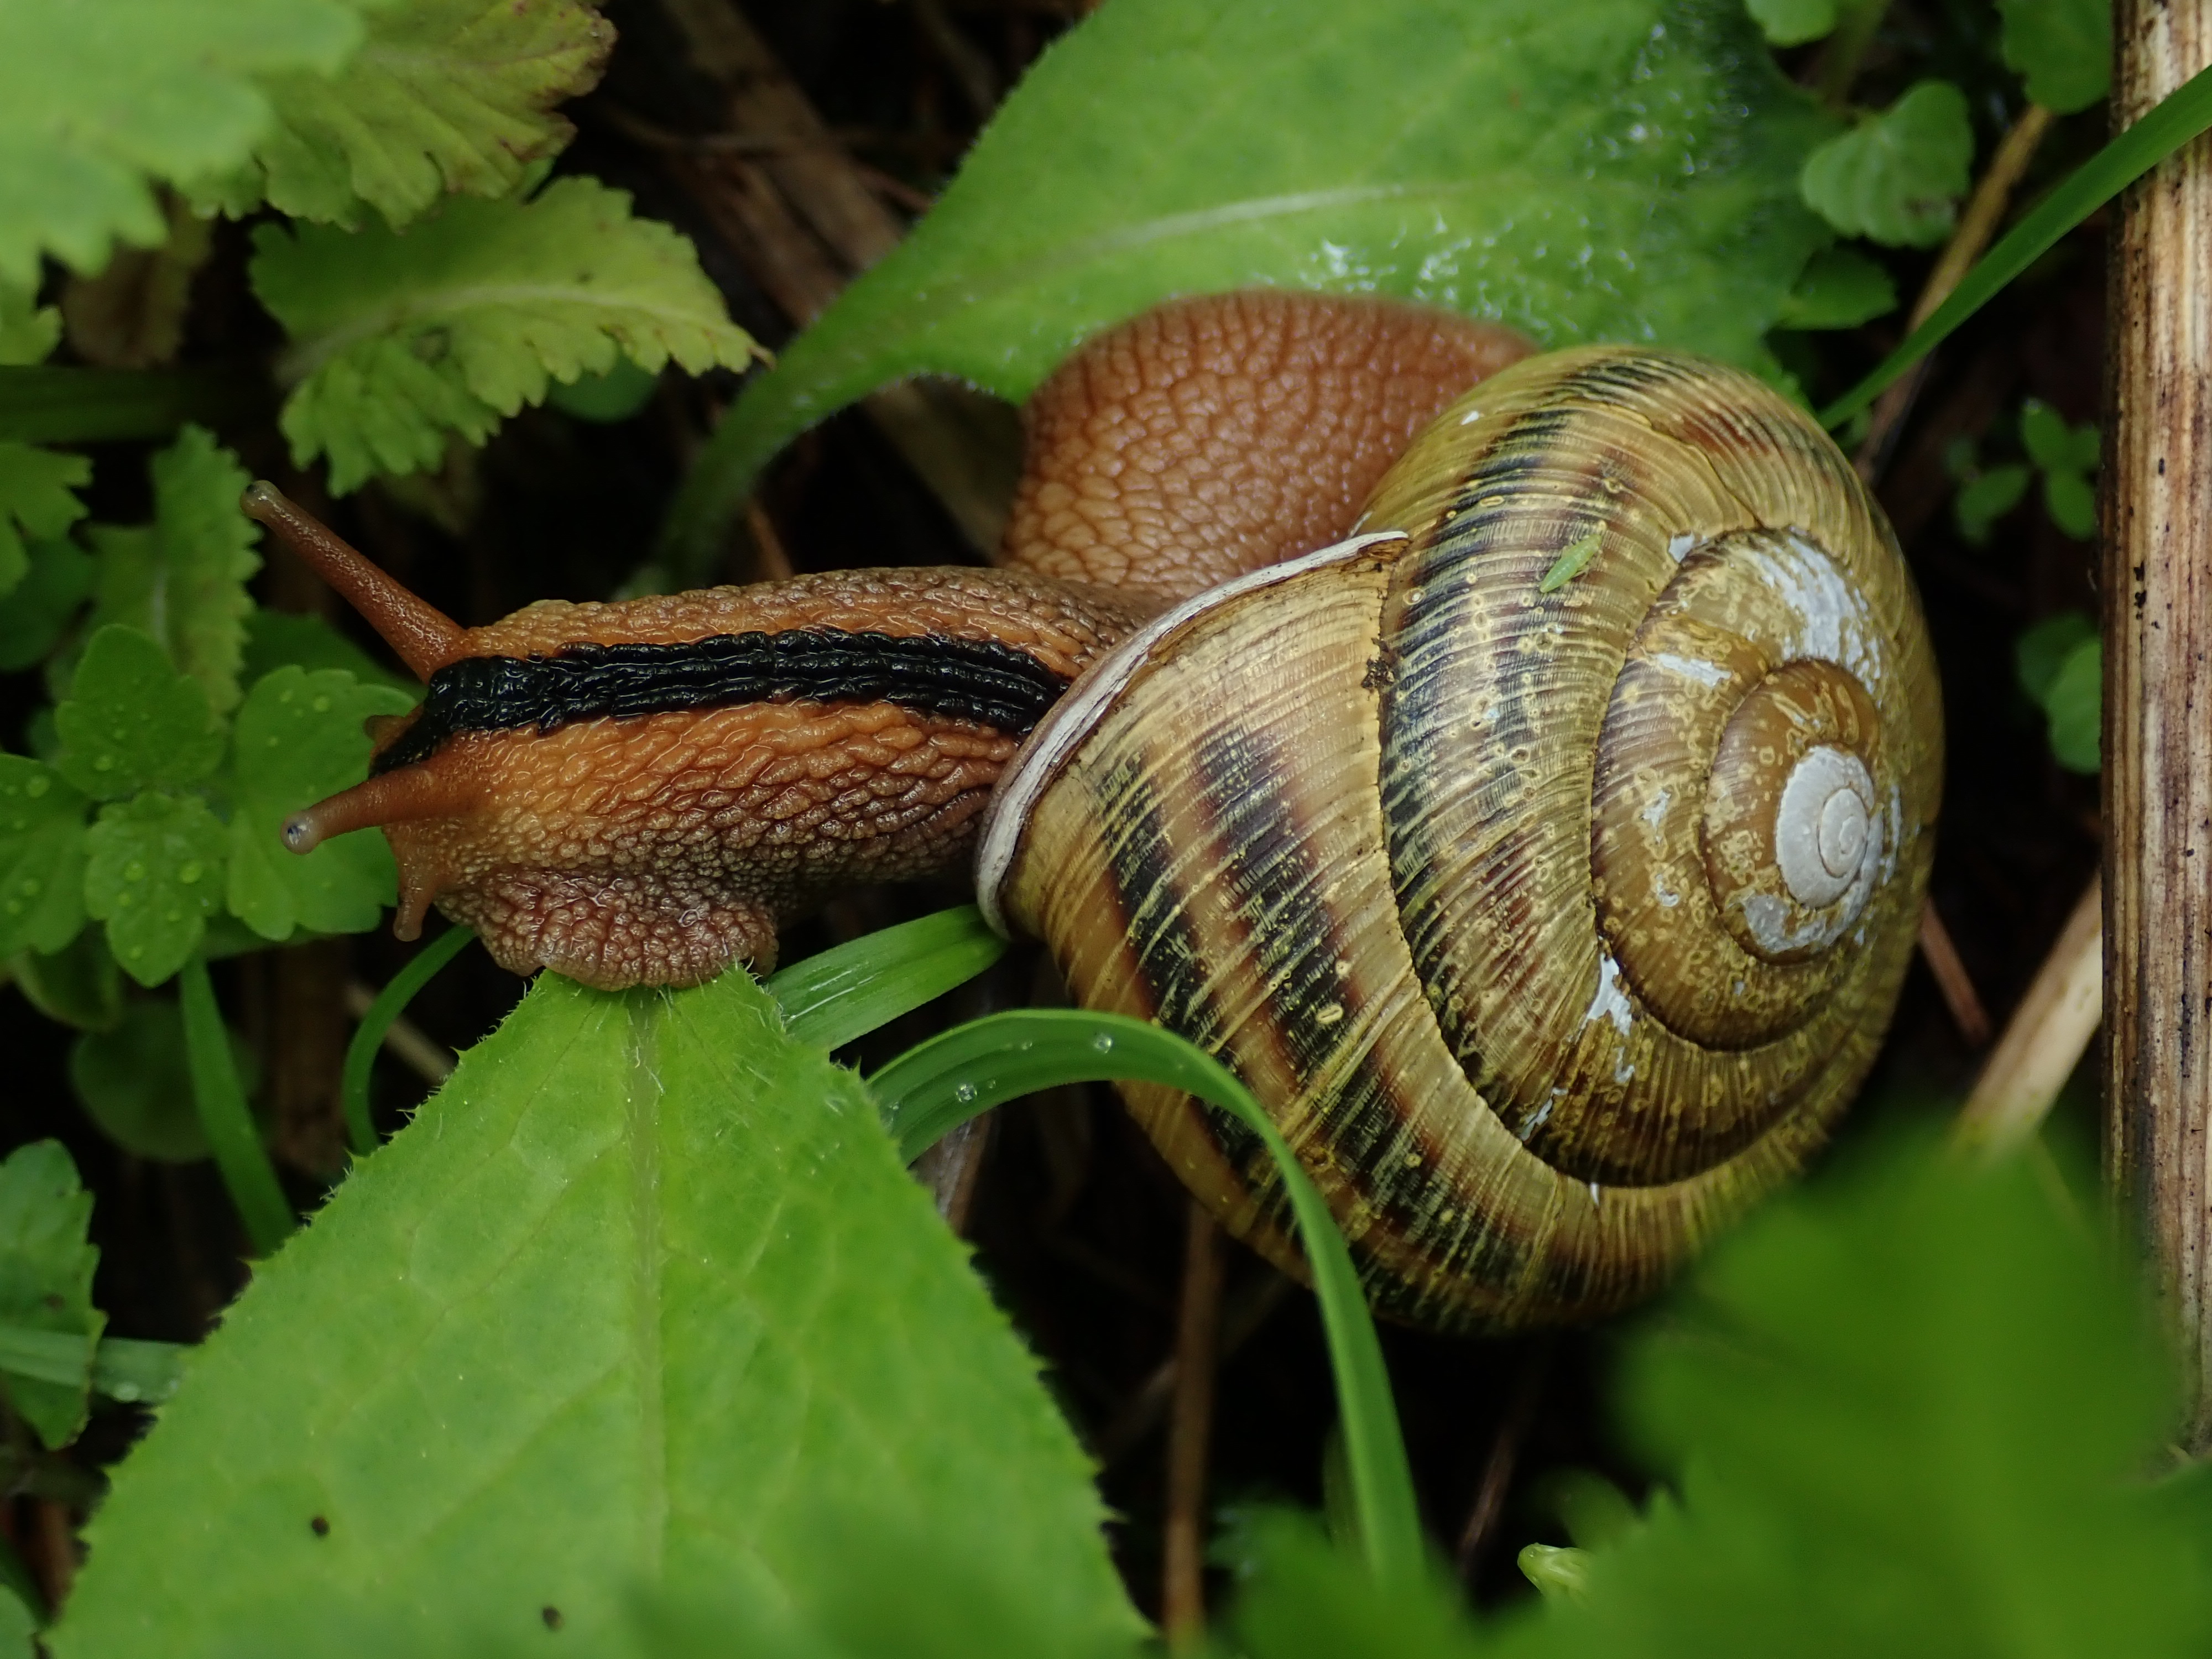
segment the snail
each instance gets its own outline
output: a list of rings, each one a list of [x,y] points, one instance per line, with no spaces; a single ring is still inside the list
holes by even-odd
[[[1079,1003],[1159,1020],[1225,1060],[1274,1115],[1339,1219],[1379,1309],[1439,1329],[1489,1329],[1600,1316],[1648,1295],[1715,1228],[1803,1165],[1864,1076],[1903,981],[1931,853],[1942,751],[1938,692],[1917,600],[1889,527],[1840,453],[1802,410],[1748,374],[1680,355],[1598,346],[1540,355],[1506,331],[1391,302],[1265,293],[1175,302],[1101,336],[1051,376],[1024,410],[1031,448],[1001,570],[856,572],[602,605],[538,604],[486,629],[459,629],[261,484],[246,503],[333,580],[430,686],[422,710],[382,726],[371,779],[288,823],[290,845],[379,823],[399,858],[403,936],[434,900],[513,968],[550,965],[593,983],[688,982],[773,952],[775,922],[828,883],[920,872],[975,849],[979,901],[994,927],[1042,939]],[[1123,1096],[1172,1166],[1233,1231],[1293,1273],[1299,1261],[1265,1151],[1223,1116],[1168,1091],[1129,1085]]]

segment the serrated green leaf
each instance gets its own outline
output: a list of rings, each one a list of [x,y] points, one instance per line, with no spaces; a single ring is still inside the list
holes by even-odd
[[[1898,302],[1893,280],[1884,266],[1854,248],[1832,247],[1815,253],[1784,301],[1776,320],[1778,326],[1809,330],[1850,328],[1894,309]]]
[[[2019,683],[2027,697],[2039,707],[2045,706],[2052,684],[2067,657],[2082,642],[2097,638],[2097,623],[2084,612],[2069,611],[2049,617],[2025,630],[2015,643],[2015,665]]]
[[[1974,143],[1964,94],[1947,81],[1923,81],[1908,90],[1887,111],[1866,118],[1854,130],[1823,143],[1804,163],[1801,180],[1803,199],[1840,232],[1894,246],[1929,246],[1945,240],[1954,223],[1957,200],[1968,187]]]
[[[2112,52],[2111,0],[1997,0],[2002,23],[2002,55],[2006,64],[2024,76],[2029,99],[2063,115],[2089,107],[2105,97],[2111,80]]]
[[[0,957],[31,949],[51,955],[64,949],[83,927],[82,883],[86,855],[85,818],[88,799],[46,763],[19,757],[0,754]]]
[[[848,1594],[867,1565],[804,1523],[824,1505],[860,1507],[884,1523],[933,1536],[1051,1635],[1037,1652],[1076,1652],[1139,1632],[1105,1553],[1086,1462],[1036,1380],[1035,1365],[896,1158],[854,1077],[781,1036],[769,1000],[740,972],[696,990],[600,994],[544,974],[504,1025],[255,1277],[203,1347],[155,1429],[125,1459],[87,1534],[92,1553],[50,1644],[56,1659],[143,1655],[152,1627],[167,1659],[258,1651],[348,1655],[489,1651],[505,1639],[597,1654],[617,1645],[633,1590],[694,1598],[755,1586],[805,1615]]]
[[[333,489],[348,491],[380,471],[404,474],[440,464],[450,430],[480,443],[507,415],[544,399],[551,383],[605,372],[623,356],[653,371],[672,359],[690,372],[746,366],[758,348],[731,322],[689,242],[665,224],[631,217],[629,197],[584,177],[557,179],[532,201],[455,199],[402,237],[387,230],[265,226],[257,232],[252,275],[257,293],[289,330],[294,343],[281,372],[295,385],[280,420],[300,465],[327,453]]]
[[[156,518],[151,528],[96,526],[93,536],[100,568],[93,627],[118,623],[138,629],[161,641],[173,668],[198,680],[210,707],[220,714],[237,707],[246,618],[254,608],[246,585],[260,567],[259,528],[238,510],[238,498],[250,479],[234,455],[198,425],[186,425],[174,444],[151,462]]]
[[[1954,503],[1954,517],[1962,536],[1972,544],[1984,544],[1996,520],[2010,511],[2022,500],[2033,474],[2024,464],[2012,463],[1993,467],[1971,479],[1960,491]]]
[[[233,732],[234,802],[227,896],[229,908],[264,939],[283,940],[299,929],[330,933],[363,931],[374,926],[396,894],[396,868],[381,832],[363,830],[333,838],[302,857],[284,848],[280,830],[287,816],[365,779],[372,744],[362,725],[368,716],[405,712],[415,699],[386,686],[361,684],[348,672],[281,668],[256,683],[237,715]]]
[[[1838,0],[1747,0],[1747,8],[1769,43],[1779,46],[1795,46],[1821,39],[1833,31],[1838,25]]]
[[[67,0],[14,0],[0,9],[0,278],[26,289],[34,284],[42,252],[88,273],[106,265],[114,241],[156,246],[167,231],[150,181],[185,183],[239,167],[272,120],[270,105],[252,77],[289,69],[334,70],[358,40],[362,28],[353,9],[335,0],[100,0],[94,6]]]
[[[54,719],[63,746],[55,764],[68,781],[96,799],[115,799],[148,787],[170,787],[197,782],[211,773],[222,755],[224,737],[201,682],[175,672],[159,642],[138,629],[112,623],[94,634],[76,670],[70,698],[58,705]]]
[[[240,680],[248,686],[282,666],[296,665],[310,671],[333,669],[346,672],[362,683],[401,690],[412,701],[420,701],[422,685],[393,674],[319,617],[256,609],[247,618]]]
[[[17,1148],[0,1166],[0,1324],[69,1335],[82,1341],[81,1379],[71,1382],[33,1379],[0,1370],[0,1392],[48,1447],[58,1448],[76,1437],[87,1415],[94,1348],[106,1319],[92,1304],[92,1279],[100,1253],[87,1240],[93,1197],[83,1190],[69,1153],[57,1141],[41,1140]]]
[[[1170,295],[1263,284],[1417,298],[1516,326],[1549,346],[1595,339],[1647,340],[1765,367],[1763,336],[1822,231],[1795,198],[1797,168],[1832,123],[1782,80],[1737,0],[1602,0],[1570,9],[1537,0],[1346,5],[1340,0],[1114,0],[1061,40],[1006,100],[931,213],[741,395],[684,489],[670,531],[682,568],[701,566],[760,468],[788,438],[884,383],[921,372],[950,374],[1019,400],[1082,339]]]
[[[113,1030],[81,1036],[71,1048],[69,1066],[71,1086],[89,1117],[110,1139],[134,1156],[169,1163],[197,1162],[210,1156],[193,1103],[182,1018],[174,999],[133,998]]]
[[[2062,661],[2043,698],[2049,721],[2049,735],[2053,756],[2063,767],[2094,775],[2100,769],[2101,706],[2101,644],[2094,636],[2075,645]]]
[[[276,111],[276,128],[258,148],[249,187],[293,217],[354,225],[364,201],[398,228],[451,191],[495,198],[514,188],[530,162],[565,147],[574,128],[553,107],[596,84],[614,40],[613,28],[583,0],[406,0],[370,12],[366,40],[335,77],[296,74],[264,79]]]
[[[21,366],[42,362],[59,341],[63,324],[58,310],[53,307],[38,307],[33,289],[0,279],[0,366]]]
[[[222,901],[228,834],[223,824],[198,797],[174,797],[150,790],[104,807],[89,831],[84,892],[87,911],[106,924],[106,940],[122,969],[143,985],[152,987],[170,978],[201,944],[207,920]]]
[[[96,567],[92,558],[70,540],[37,542],[28,548],[28,571],[15,590],[0,602],[0,672],[16,672],[36,664],[46,656],[93,591]]]
[[[89,459],[12,441],[0,441],[0,599],[10,593],[29,571],[29,558],[24,538],[40,539],[59,537],[86,511],[73,492],[90,481],[92,467]]]

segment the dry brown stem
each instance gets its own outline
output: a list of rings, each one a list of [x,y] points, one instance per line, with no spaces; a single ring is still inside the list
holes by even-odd
[[[1176,1362],[1167,1455],[1167,1499],[1164,1526],[1162,1626],[1171,1648],[1195,1648],[1202,1640],[1205,1621],[1203,1573],[1206,1543],[1206,1492],[1219,1328],[1224,1252],[1220,1231],[1203,1206],[1193,1201],[1188,1207],[1185,1269],[1178,1316]]]
[[[1931,899],[1923,902],[1917,939],[1919,950],[1962,1037],[1970,1048],[1978,1049],[1988,1043],[1990,1034],[1990,1022],[1980,997]]]
[[[2007,1152],[2031,1139],[2095,1036],[2102,1008],[2102,883],[2093,878],[1993,1050],[1955,1126],[1955,1137],[1963,1146],[1995,1152]]]

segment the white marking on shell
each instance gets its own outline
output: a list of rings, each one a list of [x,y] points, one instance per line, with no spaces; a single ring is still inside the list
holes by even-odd
[[[1694,680],[1709,688],[1718,686],[1731,678],[1727,669],[1705,660],[1664,652],[1654,653],[1652,659],[1656,664],[1679,677]]]
[[[1671,803],[1672,791],[1663,787],[1659,789],[1647,805],[1638,815],[1644,823],[1656,833],[1662,828],[1666,811]]]
[[[1660,876],[1655,872],[1652,883],[1653,893],[1658,902],[1664,908],[1675,908],[1681,902],[1680,893],[1667,886]]]
[[[1594,1209],[1601,1209],[1601,1192],[1599,1183],[1594,1180],[1587,1182]]]
[[[1808,750],[1792,770],[1782,791],[1775,818],[1774,845],[1784,882],[1792,896],[1810,909],[1827,907],[1843,897],[1879,858],[1883,842],[1871,777],[1859,757],[1830,745]]]
[[[1828,555],[1799,536],[1791,535],[1752,545],[1746,555],[1765,582],[1778,592],[1795,617],[1797,626],[1784,646],[1781,656],[1823,659],[1845,666],[1869,688],[1879,686],[1887,666],[1879,644],[1880,634],[1863,595]]]
[[[1601,1018],[1609,1019],[1621,1036],[1629,1035],[1634,1019],[1634,1008],[1620,983],[1620,969],[1608,952],[1600,954],[1597,984],[1583,1023],[1584,1028]]]
[[[1459,423],[1462,427],[1473,424],[1481,419],[1483,412],[1479,407],[1468,410],[1462,417]]]
[[[1684,561],[1690,551],[1698,544],[1699,538],[1693,532],[1680,532],[1669,538],[1666,551],[1678,564]]]

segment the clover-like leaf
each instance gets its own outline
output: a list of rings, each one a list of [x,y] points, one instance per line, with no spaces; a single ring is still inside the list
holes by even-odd
[[[1030,1653],[1085,1655],[1141,1633],[1107,1558],[1088,1467],[1020,1341],[909,1176],[854,1076],[784,1035],[770,1000],[739,971],[693,990],[597,994],[549,973],[404,1129],[350,1176],[307,1227],[256,1272],[150,1432],[126,1457],[87,1534],[91,1555],[48,1645],[56,1659],[140,1659],[152,1627],[166,1659],[311,1652],[323,1659],[401,1654],[635,1651],[620,1639],[640,1592],[692,1598],[748,1589],[807,1621],[863,1593],[872,1557],[809,1522],[825,1507],[861,1508],[895,1535],[924,1536],[1024,1612]]]
[[[413,701],[422,695],[419,684],[397,677],[320,617],[257,609],[248,617],[240,679],[250,685],[282,666],[296,665],[310,670],[341,669],[364,684],[400,689]]]
[[[280,836],[283,822],[292,813],[365,778],[371,747],[362,723],[368,716],[404,712],[415,699],[384,684],[363,684],[344,672],[287,666],[256,683],[237,715],[233,732],[234,799],[227,895],[229,909],[266,939],[284,939],[301,928],[320,933],[359,932],[373,927],[396,894],[396,870],[382,834],[367,830],[336,837],[302,857],[286,849]]]
[[[82,272],[101,269],[117,240],[145,247],[160,244],[167,228],[151,181],[187,182],[239,167],[273,120],[270,103],[253,79],[258,74],[294,69],[335,70],[360,38],[361,24],[352,7],[331,0],[13,0],[0,8],[0,278],[26,289],[36,284],[40,256],[49,252]]]
[[[41,1140],[19,1147],[0,1164],[0,1325],[63,1334],[82,1342],[81,1379],[74,1383],[29,1377],[0,1370],[0,1393],[48,1447],[58,1448],[76,1437],[87,1416],[94,1352],[106,1317],[93,1306],[91,1290],[99,1253],[87,1240],[93,1197],[83,1190],[70,1154],[55,1140]]]
[[[1974,144],[1965,95],[1948,81],[1924,81],[1912,87],[1889,108],[1825,143],[1806,161],[1800,180],[1804,200],[1839,231],[1891,245],[1925,246],[1942,241],[1954,227],[1957,198],[1967,189]]]
[[[2023,499],[2032,478],[2032,469],[2021,463],[2006,463],[1977,473],[1963,485],[1954,502],[1954,520],[1965,539],[1976,546],[1985,544],[1996,522],[2014,508]]]
[[[89,459],[10,441],[0,441],[0,599],[9,595],[29,571],[29,560],[24,538],[36,539],[59,537],[86,512],[74,491],[89,482],[92,470]]]
[[[35,543],[27,549],[27,572],[14,591],[0,600],[0,672],[17,672],[45,659],[94,590],[96,571],[95,562],[71,540],[58,539]]]
[[[2002,24],[2002,52],[2005,64],[2024,76],[2028,98],[2062,115],[2087,108],[2103,99],[2110,86],[2112,58],[2112,0],[1997,0]]]
[[[1006,101],[932,211],[740,395],[684,489],[670,532],[679,570],[698,570],[760,468],[788,438],[882,384],[915,374],[950,374],[1018,401],[1085,338],[1170,296],[1260,284],[1413,298],[1512,325],[1550,346],[1599,339],[1650,341],[1766,368],[1764,337],[1808,254],[1828,237],[1796,198],[1798,167],[1832,124],[1780,76],[1737,0],[1616,0],[1575,8],[1540,0],[1417,0],[1382,6],[1311,0],[1113,0],[1055,45]]]
[[[201,682],[175,671],[160,644],[142,630],[112,623],[94,634],[76,669],[70,697],[57,708],[55,720],[63,746],[55,763],[68,781],[97,799],[114,799],[146,787],[191,784],[208,776],[221,758],[224,738]]]
[[[1866,255],[1849,247],[1832,247],[1815,253],[1782,304],[1776,321],[1782,327],[1813,330],[1852,327],[1895,309],[1898,302],[1894,283],[1887,270]]]
[[[2048,720],[2048,733],[2053,757],[2069,770],[2093,775],[2100,770],[2101,761],[2101,641],[2094,636],[2075,644],[2060,663],[2042,698]]]
[[[1838,0],[1747,0],[1747,8],[1770,43],[1778,46],[1796,46],[1823,38],[1833,31],[1838,24]]]
[[[672,359],[690,372],[746,366],[758,348],[732,322],[686,239],[665,224],[631,217],[629,196],[583,177],[557,179],[532,200],[456,198],[403,237],[379,227],[352,233],[325,227],[261,228],[252,275],[256,291],[293,337],[281,372],[295,384],[280,420],[299,463],[328,454],[333,489],[349,490],[378,471],[408,473],[439,464],[451,431],[480,443],[507,415],[544,399],[551,383],[605,372],[623,356],[652,371]]]
[[[614,40],[613,28],[584,0],[402,0],[369,12],[367,39],[335,77],[292,73],[264,80],[276,109],[276,129],[256,149],[255,165],[270,204],[294,217],[353,225],[365,201],[395,228],[404,226],[449,191],[496,198],[514,188],[529,162],[563,148],[574,129],[552,109],[596,84]]]
[[[86,851],[86,798],[50,766],[26,757],[0,754],[0,957],[28,949],[50,954],[62,951],[76,935],[84,923],[82,890]]]
[[[201,945],[208,919],[222,901],[228,830],[198,797],[173,796],[149,789],[130,800],[105,805],[88,833],[88,860],[85,874],[85,908],[105,924],[108,944],[122,969],[143,985],[152,987],[171,977]]]

